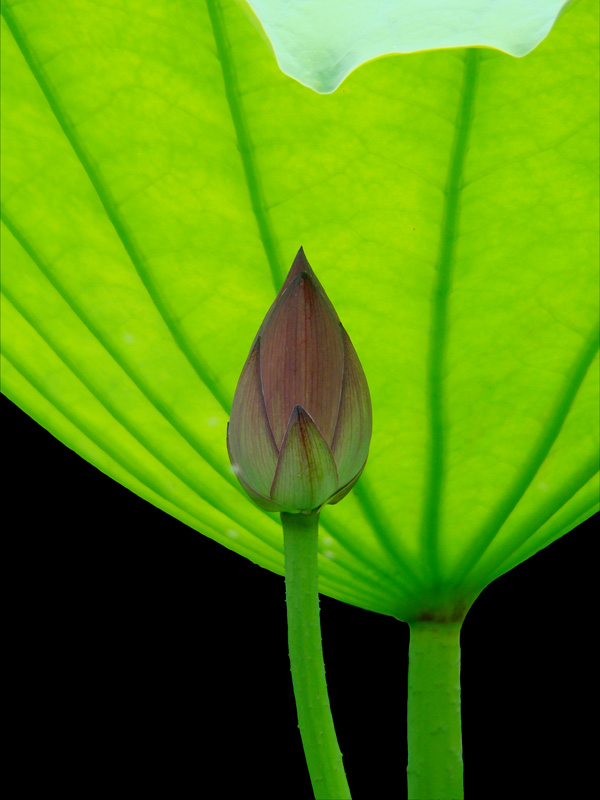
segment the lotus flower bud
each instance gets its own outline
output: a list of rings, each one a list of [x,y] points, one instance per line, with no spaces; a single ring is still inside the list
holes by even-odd
[[[310,266],[301,248],[279,293],[261,325],[241,374],[234,397],[227,437],[230,460],[240,482],[252,499],[265,510],[293,513],[316,511],[325,504],[338,502],[357,482],[367,459],[372,427],[371,403],[366,378],[355,351],[331,303]]]

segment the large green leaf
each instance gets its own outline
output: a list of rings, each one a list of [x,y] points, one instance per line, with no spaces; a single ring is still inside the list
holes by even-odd
[[[320,585],[323,592],[347,602],[401,618],[468,605],[486,584],[569,530],[598,508],[597,337],[597,8],[593,0],[581,0],[560,18],[547,40],[523,60],[488,49],[456,49],[385,58],[360,68],[332,95],[319,95],[281,74],[263,39],[236,2],[99,4],[72,0],[60,9],[46,2],[6,3],[3,24],[3,392],[72,449],[138,494],[196,529],[271,570],[284,572],[280,521],[250,504],[227,463],[225,436],[230,400],[253,337],[298,248],[302,244],[356,348],[371,386],[374,414],[373,442],[365,473],[351,495],[322,514]]]
[[[425,0],[344,0],[248,0],[248,4],[253,8],[284,72],[317,91],[328,92],[334,91],[349,73],[364,62],[387,54],[450,47],[481,45],[496,48],[516,56],[526,55],[547,35],[564,5],[566,0],[472,0],[454,3]]]

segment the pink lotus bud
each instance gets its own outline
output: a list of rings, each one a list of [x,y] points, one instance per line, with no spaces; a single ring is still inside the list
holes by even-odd
[[[328,503],[336,503],[349,492],[359,478],[367,458],[372,428],[371,404],[366,378],[355,351],[333,307],[308,262],[301,247],[278,296],[263,321],[245,364],[234,396],[227,438],[230,459],[238,479],[251,498],[264,510],[296,513],[313,511]]]

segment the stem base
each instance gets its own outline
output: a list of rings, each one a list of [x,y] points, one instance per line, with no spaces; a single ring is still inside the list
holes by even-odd
[[[461,723],[460,682],[460,631],[462,622],[416,622],[410,624],[408,691],[408,800],[464,800]]]

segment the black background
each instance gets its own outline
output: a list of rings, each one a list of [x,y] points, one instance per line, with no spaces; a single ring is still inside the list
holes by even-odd
[[[283,579],[211,541],[142,500],[74,454],[2,396],[5,453],[4,504],[5,573],[8,580],[5,655],[12,679],[4,685],[16,711],[10,724],[12,748],[23,791],[39,781],[67,796],[85,797],[96,791],[179,797],[306,799],[312,796],[297,729],[287,651]],[[462,632],[462,679],[465,786],[467,798],[584,797],[595,772],[595,735],[589,734],[588,715],[595,719],[597,665],[595,661],[597,564],[592,533],[597,518],[587,522],[489,586],[468,613]],[[320,598],[326,669],[334,718],[354,800],[405,797],[407,625],[324,597]]]

